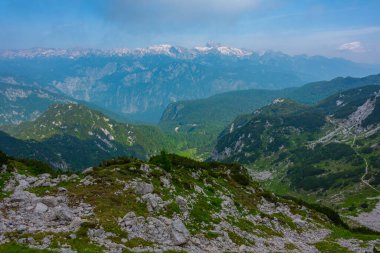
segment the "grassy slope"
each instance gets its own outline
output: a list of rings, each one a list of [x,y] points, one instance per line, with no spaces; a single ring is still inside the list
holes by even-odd
[[[161,118],[159,125],[164,131],[175,137],[183,152],[196,157],[203,158],[208,156],[216,142],[217,137],[222,130],[239,115],[243,114],[250,113],[259,108],[270,103],[273,99],[280,97],[289,98],[302,103],[313,104],[333,94],[353,88],[367,85],[380,84],[380,75],[374,75],[362,78],[338,78],[328,81],[318,82],[307,84],[299,88],[294,88],[274,91],[264,90],[250,90],[229,92],[216,95],[206,99],[202,99],[186,101],[181,101],[170,104],[166,109]],[[179,127],[177,132],[175,132],[175,127]]]

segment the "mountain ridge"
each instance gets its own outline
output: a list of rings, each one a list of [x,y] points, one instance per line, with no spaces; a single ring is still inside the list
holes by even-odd
[[[380,85],[369,85],[340,92],[329,97],[312,106],[299,104],[282,100],[257,110],[256,112],[239,117],[220,134],[212,156],[213,160],[233,162],[239,162],[248,166],[253,176],[259,177],[264,187],[272,190],[279,194],[291,194],[311,202],[323,203],[335,209],[345,215],[348,219],[380,229],[380,225],[375,218],[377,210],[377,198],[380,191],[380,170],[378,158],[379,154],[378,144],[380,135],[379,100]]]
[[[45,147],[46,154],[41,153],[37,155],[44,161],[51,164],[56,167],[54,164],[63,164],[58,168],[67,169],[82,170],[91,165],[105,159],[120,156],[130,156],[142,159],[148,159],[148,157],[159,152],[166,147],[171,147],[173,144],[169,138],[162,134],[158,128],[151,126],[137,125],[126,123],[120,123],[110,118],[102,113],[88,108],[83,105],[77,104],[58,104],[56,105],[51,105],[48,110],[38,117],[35,121],[22,123],[18,125],[8,125],[0,126],[0,129],[11,135],[22,147],[22,142],[29,145]],[[8,153],[15,156],[30,157],[35,158],[36,154],[34,154],[33,149],[20,151],[18,152],[16,146]],[[7,151],[12,141],[9,137],[5,136],[0,144],[1,148]]]
[[[354,78],[350,77],[344,78],[336,78],[329,81],[325,81],[309,83],[297,88],[290,88],[272,91],[255,89],[240,91],[234,91],[215,95],[205,99],[182,101],[169,104],[162,116],[159,125],[164,131],[183,140],[183,134],[191,136],[183,141],[186,142],[189,149],[199,148],[198,153],[209,153],[219,133],[239,115],[251,113],[261,107],[271,103],[274,99],[281,97],[295,100],[302,103],[313,104],[317,103],[319,100],[339,92],[357,87],[374,84],[380,84],[380,74],[360,78]],[[197,139],[202,139],[202,142],[196,143]]]
[[[261,89],[278,89],[297,86],[313,81],[333,78],[337,76],[363,76],[380,71],[380,66],[355,63],[341,59],[321,57],[291,56],[282,53],[270,52],[263,54],[254,53],[250,54],[243,50],[220,46],[204,47],[200,52],[194,49],[186,49],[166,45],[145,49],[134,53],[129,50],[121,50],[121,54],[84,50],[83,52],[76,50],[51,51],[21,52],[19,57],[0,57],[0,79],[4,81],[21,84],[32,84],[40,87],[59,91],[74,99],[89,102],[113,112],[135,120],[150,122],[157,122],[165,108],[170,102],[208,97],[221,92],[254,88]]]

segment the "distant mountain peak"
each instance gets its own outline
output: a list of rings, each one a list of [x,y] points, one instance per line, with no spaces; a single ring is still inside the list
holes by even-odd
[[[0,58],[15,58],[58,57],[71,58],[73,59],[91,55],[112,56],[122,56],[131,55],[142,56],[151,54],[156,55],[166,55],[172,57],[178,57],[183,58],[194,57],[198,55],[213,53],[217,53],[223,55],[233,56],[237,57],[248,56],[253,52],[243,49],[225,46],[219,43],[207,43],[206,46],[199,46],[192,48],[188,48],[166,44],[162,44],[154,45],[142,48],[118,48],[106,50],[97,49],[79,48],[62,49],[56,48],[36,48],[16,50],[8,50],[0,51]]]
[[[252,53],[254,52],[243,49],[225,46],[220,43],[210,42],[209,42],[204,46],[198,46],[194,48],[197,52],[202,53],[207,53],[205,54],[212,52],[230,56],[242,57],[252,55]]]

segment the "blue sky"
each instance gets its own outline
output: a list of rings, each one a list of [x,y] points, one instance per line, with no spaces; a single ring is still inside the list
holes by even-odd
[[[16,49],[36,47],[51,47],[66,48],[75,47],[106,48],[139,47],[165,43],[190,47],[204,44],[210,40],[227,45],[260,51],[265,50],[274,50],[292,54],[324,55],[331,57],[342,57],[356,61],[372,63],[380,63],[380,1],[375,0],[211,0],[9,0],[0,0],[0,49]]]

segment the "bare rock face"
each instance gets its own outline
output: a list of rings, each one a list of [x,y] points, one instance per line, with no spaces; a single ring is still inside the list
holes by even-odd
[[[359,223],[376,231],[379,231],[380,233],[380,202],[378,202],[376,206],[371,212],[367,213],[362,213],[356,217],[351,217],[351,218]]]
[[[126,214],[123,218],[119,220],[119,224],[124,231],[128,232],[129,239],[138,238],[142,238],[146,240],[161,244],[166,245],[176,246],[185,244],[190,238],[190,234],[187,229],[183,223],[180,219],[176,218],[174,220],[163,217],[149,217],[145,219],[144,217],[139,217],[133,212],[129,212],[131,213]]]

